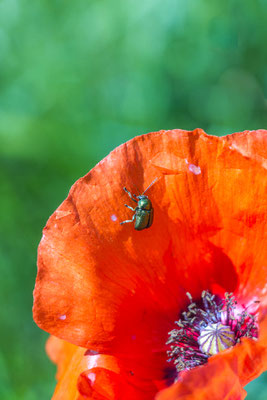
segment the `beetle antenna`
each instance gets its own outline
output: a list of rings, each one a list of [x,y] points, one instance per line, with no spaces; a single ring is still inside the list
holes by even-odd
[[[145,190],[142,194],[143,196],[149,188],[159,179],[157,176]]]

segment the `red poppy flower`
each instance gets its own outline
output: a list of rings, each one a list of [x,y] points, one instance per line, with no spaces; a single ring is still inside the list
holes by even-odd
[[[220,138],[206,135],[201,129],[190,132],[178,130],[156,132],[135,138],[117,148],[84,177],[75,183],[66,199],[50,218],[44,230],[38,253],[38,273],[34,295],[34,319],[41,328],[64,341],[52,338],[49,343],[49,353],[59,367],[57,388],[53,399],[149,400],[182,399],[240,400],[246,396],[243,386],[267,369],[267,249],[266,245],[267,219],[267,131],[262,130],[239,133]],[[154,223],[147,229],[135,230],[133,223],[119,224],[125,220],[130,220],[134,212],[123,206],[135,204],[124,190],[124,186],[133,193],[144,191],[156,177],[157,181],[145,193],[153,203]]]

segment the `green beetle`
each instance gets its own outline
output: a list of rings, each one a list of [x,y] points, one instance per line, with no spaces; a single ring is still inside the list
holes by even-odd
[[[155,182],[159,178],[156,178],[147,188],[141,195],[137,195],[133,194],[126,189],[126,187],[123,188],[124,190],[129,196],[133,201],[137,203],[137,207],[133,208],[125,203],[126,207],[132,210],[134,214],[131,220],[127,220],[120,222],[121,225],[126,223],[135,222],[134,228],[137,230],[142,230],[148,228],[152,225],[153,221],[154,214],[154,210],[152,206],[152,203],[148,197],[144,194]]]

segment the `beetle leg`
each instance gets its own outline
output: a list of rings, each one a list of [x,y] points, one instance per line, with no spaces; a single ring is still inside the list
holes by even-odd
[[[125,206],[126,207],[130,209],[134,212],[135,212],[135,209],[128,205],[126,203]]]
[[[130,193],[126,188],[125,186],[123,189],[128,195],[131,199],[137,203],[139,202],[135,199],[134,198],[132,194],[131,195],[131,191]]]
[[[134,214],[131,220],[127,220],[120,222],[120,225],[127,223],[129,223],[133,222],[135,218],[135,214]]]

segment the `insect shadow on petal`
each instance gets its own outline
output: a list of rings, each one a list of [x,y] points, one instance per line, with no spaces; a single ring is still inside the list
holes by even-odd
[[[142,230],[150,227],[153,223],[154,211],[151,200],[145,194],[148,189],[159,179],[157,178],[152,181],[152,182],[145,190],[141,195],[137,195],[133,194],[124,187],[123,189],[133,201],[137,203],[137,206],[134,208],[126,204],[124,205],[130,209],[134,212],[132,219],[120,222],[121,225],[127,223],[135,222],[134,228],[137,230]]]

